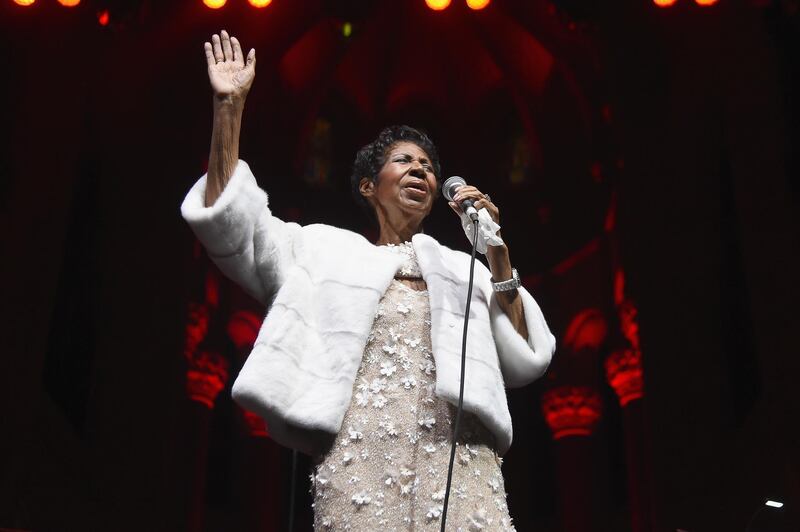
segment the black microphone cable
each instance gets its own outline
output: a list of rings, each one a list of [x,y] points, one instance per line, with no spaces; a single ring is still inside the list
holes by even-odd
[[[471,297],[473,287],[474,267],[476,256],[476,250],[478,238],[478,220],[473,218],[473,242],[471,254],[470,271],[465,311],[462,344],[460,378],[459,396],[450,455],[446,487],[444,498],[441,520],[441,526],[440,531],[445,532],[446,521],[456,447],[463,407],[467,335]]]

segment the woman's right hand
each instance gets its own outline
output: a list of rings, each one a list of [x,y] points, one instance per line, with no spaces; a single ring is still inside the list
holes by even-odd
[[[255,74],[255,50],[251,48],[246,58],[243,53],[239,41],[222,29],[221,35],[213,34],[211,43],[205,42],[204,47],[208,65],[209,80],[216,100],[243,103],[252,85]]]

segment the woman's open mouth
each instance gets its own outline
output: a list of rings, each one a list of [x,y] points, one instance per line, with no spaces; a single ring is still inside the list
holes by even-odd
[[[410,192],[414,196],[423,197],[428,195],[428,189],[425,183],[421,181],[416,181],[408,183],[403,187]]]

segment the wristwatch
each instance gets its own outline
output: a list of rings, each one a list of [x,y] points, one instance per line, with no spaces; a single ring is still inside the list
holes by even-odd
[[[513,290],[521,286],[521,282],[517,270],[514,268],[512,268],[512,278],[508,280],[499,282],[492,282],[493,288],[495,292],[503,292]]]

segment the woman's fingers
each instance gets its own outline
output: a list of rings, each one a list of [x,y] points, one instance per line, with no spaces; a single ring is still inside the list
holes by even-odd
[[[460,187],[454,196],[454,202],[451,202],[451,208],[455,205],[460,206],[461,202],[466,199],[472,200],[474,208],[478,210],[486,208],[492,218],[495,222],[499,223],[499,208],[491,201],[490,197],[471,185]],[[460,214],[461,209],[455,211]]]
[[[454,199],[458,204],[465,199],[471,199],[475,201],[483,199],[486,197],[481,191],[476,188],[472,186],[467,185],[462,187],[458,189],[454,197]]]
[[[212,37],[212,46],[214,58],[216,63],[223,62],[225,58],[223,52],[221,44],[220,38],[216,33]]]
[[[255,50],[251,48],[246,59],[242,51],[241,45],[237,38],[229,35],[227,31],[223,30],[218,34],[212,36],[211,43],[206,42],[204,46],[206,54],[207,61],[210,66],[214,64],[226,61],[232,61],[241,66],[249,66],[255,63]]]
[[[224,30],[222,30],[221,35],[222,47],[224,55],[226,60],[231,61],[235,60],[233,51],[229,34]]]
[[[244,56],[242,52],[241,46],[239,42],[235,37],[231,36],[230,41],[232,46],[233,52],[234,61],[239,65],[244,65]]]
[[[204,48],[207,61],[209,67],[215,65],[216,61],[213,52],[211,43],[205,41]]]

